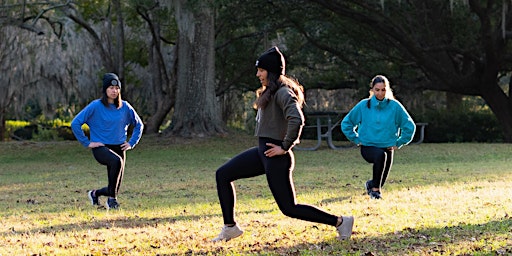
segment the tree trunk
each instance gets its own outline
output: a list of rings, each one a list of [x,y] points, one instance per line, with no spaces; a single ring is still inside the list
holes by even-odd
[[[176,19],[179,31],[177,65],[177,81],[176,102],[169,134],[185,137],[204,137],[226,133],[221,119],[215,92],[214,76],[215,68],[214,55],[215,51],[214,46],[214,12],[209,5],[211,1],[197,1],[177,0],[175,3]]]
[[[151,36],[148,55],[149,66],[149,70],[152,80],[147,82],[153,99],[148,105],[150,115],[144,120],[145,124],[145,132],[150,133],[160,133],[160,127],[168,114],[174,106],[175,98],[176,73],[175,75],[176,59],[175,49],[172,50],[172,54],[166,60],[163,55],[164,50],[162,46],[160,25],[155,17],[155,13],[140,6],[137,11],[142,18],[147,22]]]
[[[512,106],[509,99],[505,93],[496,85],[496,81],[492,80],[486,85],[482,86],[482,97],[486,102],[489,106],[492,111],[495,115],[502,127],[504,135],[504,141],[512,144]]]
[[[175,74],[166,74],[167,66],[173,67],[171,69],[172,71],[175,66],[176,58],[172,58],[172,63],[165,63],[162,56],[159,40],[159,34],[153,33],[154,37],[152,41],[152,45],[150,49],[149,58],[150,71],[153,79],[150,80],[153,98],[154,100],[151,105],[152,114],[145,120],[145,131],[148,133],[157,133],[160,131],[160,127],[168,114],[174,105],[175,99]]]
[[[116,18],[117,22],[115,28],[115,34],[116,36],[111,47],[113,47],[112,52],[113,57],[114,55],[114,66],[112,70],[107,72],[113,72],[117,73],[121,81],[124,82],[125,75],[124,68],[125,63],[124,52],[125,48],[124,29],[124,23],[123,14],[120,2],[120,0],[113,0],[112,2],[115,10]],[[121,87],[125,89],[127,87]],[[113,19],[110,21],[114,22]]]
[[[0,141],[4,141],[4,139],[6,128],[5,111],[2,109],[0,109]]]

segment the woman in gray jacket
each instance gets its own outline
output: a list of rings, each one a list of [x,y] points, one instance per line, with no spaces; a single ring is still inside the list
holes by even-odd
[[[294,155],[292,151],[293,146],[298,143],[304,122],[304,116],[302,112],[302,106],[304,102],[303,87],[295,81],[285,76],[285,59],[277,47],[272,47],[256,60],[257,74],[262,86],[258,91],[255,106],[257,110],[257,122],[255,134],[258,138],[258,146],[249,149],[239,154],[220,167],[216,172],[217,190],[223,215],[224,225],[220,234],[212,241],[227,241],[244,233],[234,220],[234,211],[236,196],[233,181],[243,178],[249,178],[265,174],[270,189],[280,210],[287,216],[303,220],[330,225],[336,227],[340,241],[350,238],[354,221],[353,216],[335,216],[310,205],[296,203],[295,190],[292,178],[292,174],[294,166]]]

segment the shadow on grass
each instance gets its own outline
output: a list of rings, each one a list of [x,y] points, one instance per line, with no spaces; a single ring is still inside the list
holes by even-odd
[[[411,229],[406,229],[392,233],[388,233],[375,237],[365,237],[359,238],[355,230],[351,241],[346,241],[330,240],[319,243],[305,243],[299,244],[289,247],[284,247],[276,246],[280,241],[259,241],[247,246],[244,253],[259,254],[300,255],[311,255],[423,255],[430,255],[434,254],[441,255],[512,255],[512,218],[508,217],[501,220],[491,221],[484,224],[462,224],[455,226],[439,228]],[[503,237],[500,245],[493,245],[487,244],[486,240],[490,237],[497,237],[499,236]],[[457,244],[466,244],[462,248],[471,248],[470,251],[460,251]],[[469,247],[467,243],[473,243]]]
[[[85,230],[105,229],[114,228],[124,228],[128,229],[148,227],[148,226],[155,227],[161,225],[170,224],[181,221],[198,221],[207,218],[220,217],[223,215],[219,214],[189,215],[184,215],[161,218],[156,217],[152,218],[128,217],[120,216],[116,218],[100,219],[93,219],[88,221],[76,222],[68,224],[57,225],[53,225],[43,228],[37,228],[22,230],[16,230],[13,228],[9,228],[8,231],[0,232],[0,236],[25,234],[48,233],[65,232]],[[239,214],[250,214],[254,213],[263,214],[268,214],[274,210],[256,210],[254,211],[240,211]],[[98,210],[106,211],[105,207],[97,206]],[[223,224],[219,222],[219,230]],[[121,210],[110,210],[116,212]]]
[[[351,241],[340,241],[332,239],[319,243],[303,243],[297,244],[292,241],[288,242],[295,245],[286,247],[280,246],[283,240],[297,239],[288,237],[285,232],[282,237],[275,241],[256,240],[252,243],[238,248],[229,248],[230,252],[235,251],[239,253],[258,254],[302,255],[306,252],[312,255],[407,255],[415,254],[420,255],[436,254],[441,255],[447,254],[466,255],[512,255],[512,217],[507,216],[500,220],[496,220],[483,224],[462,224],[450,227],[417,229],[409,228],[375,237],[361,237],[360,232],[355,230]],[[121,217],[109,220],[94,220],[62,225],[58,225],[28,230],[11,230],[0,233],[3,236],[18,234],[51,233],[110,228],[133,228],[163,225],[180,221],[194,221],[210,217],[218,217],[219,213],[209,215],[191,215],[162,218],[155,218]],[[215,253],[221,253],[224,249],[214,245],[211,249],[203,248],[192,249],[186,254],[199,255]],[[492,241],[500,241],[501,245],[491,245],[484,242],[490,237],[502,237],[502,239]],[[463,248],[471,248],[470,251],[458,251],[457,244],[465,244]],[[231,242],[225,242],[224,244],[220,243],[219,246],[227,245]],[[473,243],[469,247],[467,243]]]
[[[339,202],[348,201],[352,198],[350,196],[347,196],[343,197],[339,197],[324,199],[320,201],[320,203],[321,205],[326,204],[334,203]]]

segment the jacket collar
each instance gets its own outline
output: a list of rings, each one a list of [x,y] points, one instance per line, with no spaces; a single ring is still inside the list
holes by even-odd
[[[373,95],[370,100],[371,102],[371,106],[374,106],[379,109],[385,108],[389,103],[390,100],[386,98],[385,98],[381,101],[376,98],[375,95]]]

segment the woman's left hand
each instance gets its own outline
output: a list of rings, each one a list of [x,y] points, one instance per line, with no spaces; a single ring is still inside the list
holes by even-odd
[[[128,142],[124,142],[121,146],[121,150],[126,151],[131,149],[132,148],[130,144]]]
[[[281,146],[273,144],[274,143],[266,143],[267,146],[272,147],[264,152],[265,156],[270,157],[281,155],[283,155],[287,153]]]
[[[388,150],[396,150],[399,148],[396,146],[391,146],[393,147],[388,147]]]

